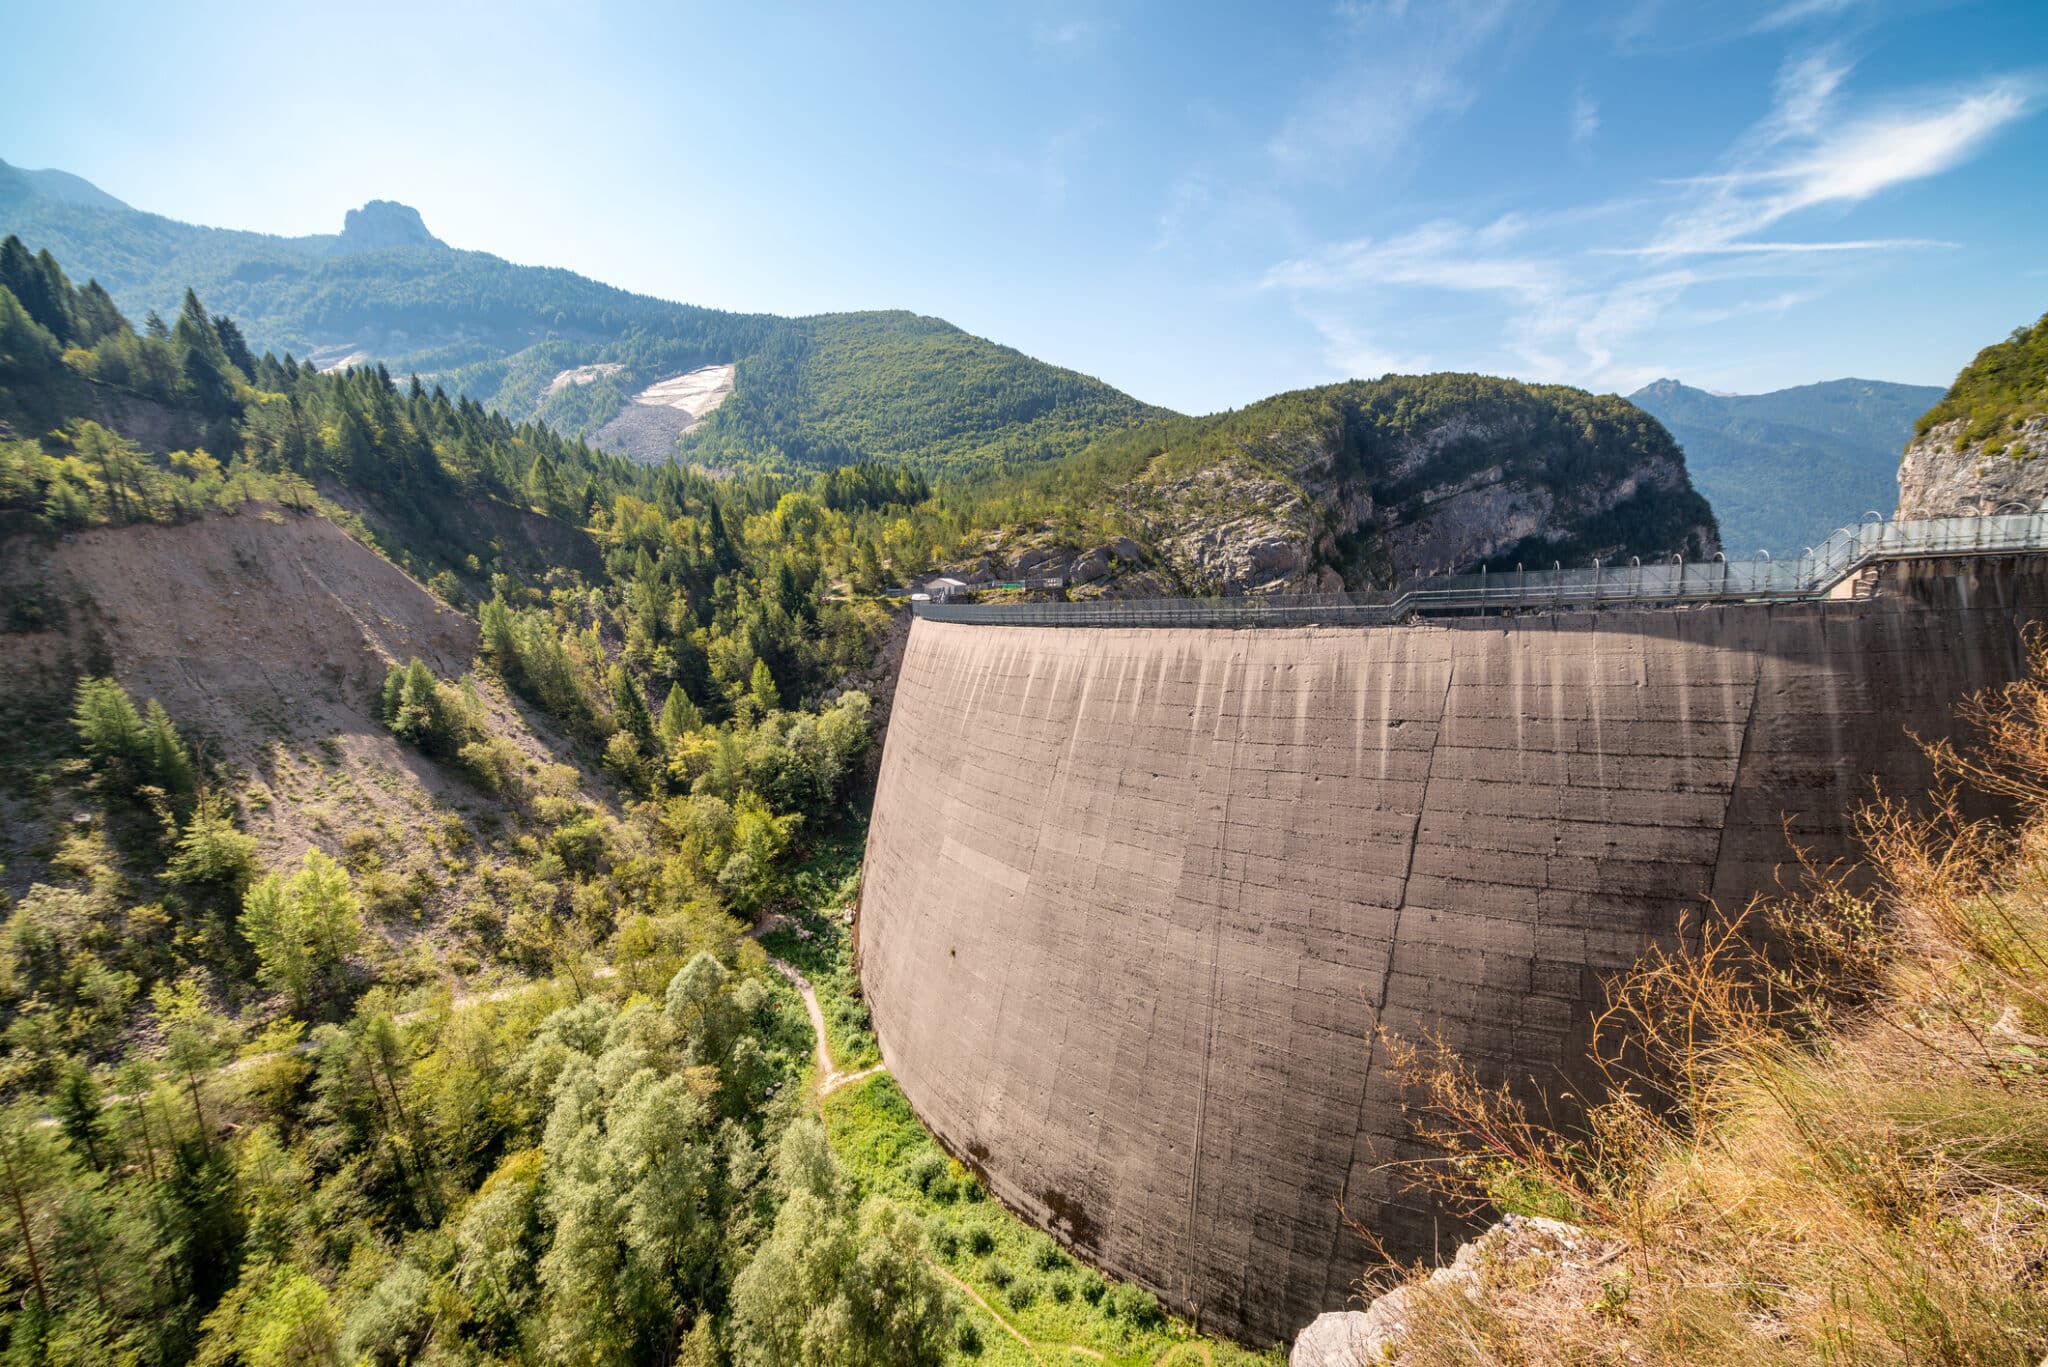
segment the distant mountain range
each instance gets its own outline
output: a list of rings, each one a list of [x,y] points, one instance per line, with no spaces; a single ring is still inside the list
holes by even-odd
[[[684,458],[714,468],[817,469],[861,458],[897,458],[934,474],[1027,465],[1073,453],[1098,437],[1166,414],[1095,379],[1039,361],[935,319],[898,311],[788,317],[712,310],[629,293],[560,269],[523,266],[442,243],[409,206],[377,200],[349,213],[342,233],[291,238],[192,225],[133,208],[78,177],[59,171],[26,171],[0,162],[0,234],[17,233],[32,250],[49,249],[78,280],[97,279],[129,317],[174,316],[187,286],[212,310],[235,316],[256,351],[290,352],[325,366],[380,362],[402,377],[411,371],[517,418],[542,418],[570,435],[595,435],[651,386],[709,366],[736,366],[733,393],[689,432]],[[659,461],[676,448],[661,445],[632,454]]]
[[[1850,378],[1753,395],[1718,395],[1663,378],[1627,397],[1662,422],[1683,448],[1693,485],[1712,502],[1730,557],[1767,549],[1778,555],[1796,553],[1872,509],[1889,515],[1899,500],[1897,476],[1901,455],[1921,415],[1943,398],[1944,389]]]
[[[411,207],[380,199],[348,213],[342,232],[292,238],[192,225],[133,208],[74,174],[0,165],[0,230],[53,253],[80,280],[95,278],[134,321],[152,310],[172,318],[188,285],[209,309],[235,316],[257,351],[291,352],[325,366],[379,362],[401,377],[411,372],[517,419],[537,419],[644,461],[680,458],[710,469],[813,470],[865,458],[901,460],[929,474],[971,474],[1036,466],[1172,415],[1087,376],[1044,363],[930,317],[879,311],[794,318],[708,309],[626,292],[561,269],[524,266],[441,242]],[[1894,506],[1896,465],[1917,417],[1941,397],[1941,389],[1850,379],[1751,396],[1724,396],[1663,379],[1629,396],[1679,439],[1695,487],[1712,502],[1729,552],[1794,552],[1868,509]],[[686,411],[663,396],[701,390],[707,401]]]

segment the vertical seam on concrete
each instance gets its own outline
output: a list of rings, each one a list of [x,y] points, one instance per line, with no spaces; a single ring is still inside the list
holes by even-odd
[[[1747,712],[1731,770],[1727,795],[1716,834],[1716,848],[1707,888],[1708,902],[1716,902],[1722,882],[1722,867],[1729,826],[1734,815],[1743,777],[1750,754],[1757,715],[1761,706],[1761,681],[1768,649],[1756,650]],[[1768,636],[1769,624],[1767,620],[1766,631]]]
[[[1386,955],[1361,1082],[1359,1109],[1353,1135],[1365,1136],[1370,1086],[1376,1060],[1381,1023],[1390,992],[1395,953],[1400,942],[1400,928],[1407,902],[1420,835],[1420,825],[1428,809],[1436,752],[1440,747],[1450,699],[1455,685],[1456,643],[1455,637],[1448,652],[1446,679],[1440,699],[1439,715],[1407,848],[1400,893],[1396,901],[1389,931]],[[1332,1229],[1331,1251],[1325,1266],[1333,1270],[1338,1266],[1337,1254],[1348,1215],[1341,1203],[1348,1198],[1349,1166],[1340,1193],[1340,1219]],[[1354,1137],[1353,1164],[1357,1156],[1357,1141]]]

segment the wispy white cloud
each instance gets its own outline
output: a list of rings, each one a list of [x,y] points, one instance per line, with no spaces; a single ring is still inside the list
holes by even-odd
[[[1040,20],[1032,25],[1031,40],[1036,47],[1051,49],[1073,49],[1093,46],[1106,32],[1102,21],[1091,18],[1070,18],[1057,21]]]
[[[1917,245],[1902,239],[1869,239],[1824,243],[1761,243],[1752,236],[1806,211],[1857,204],[1893,187],[1937,175],[1971,157],[1997,131],[2028,113],[2034,99],[2028,82],[2009,77],[1902,106],[1843,116],[1838,95],[1849,68],[1822,54],[1789,65],[1779,83],[1776,108],[1742,143],[1724,170],[1689,182],[1686,201],[1669,215],[1640,254],[1663,257],[1775,250],[1850,250]]]
[[[1385,345],[1378,336],[1370,335],[1353,320],[1333,312],[1320,312],[1311,308],[1298,308],[1297,312],[1319,333],[1323,341],[1326,362],[1336,372],[1350,378],[1376,379],[1384,375],[1425,373],[1442,368],[1428,352]]]
[[[1386,341],[1419,318],[1491,317],[1499,330],[1497,347],[1517,375],[1626,387],[1653,377],[1661,368],[1640,355],[1652,334],[1798,308],[1810,302],[1858,256],[1955,245],[1931,238],[1863,235],[1800,242],[1780,233],[1800,214],[1842,213],[1890,188],[1937,175],[1978,153],[1996,132],[2034,107],[2032,87],[2012,77],[1881,106],[1847,107],[1848,65],[1823,52],[1787,65],[1769,110],[1707,174],[1646,186],[1643,195],[1538,215],[1509,214],[1473,224],[1443,217],[1391,234],[1357,237],[1293,255],[1264,272],[1262,288],[1283,292],[1323,339],[1326,362],[1343,374],[1364,374],[1381,361],[1419,359],[1414,347]],[[1624,233],[1647,216],[1654,228],[1630,242]]]
[[[1412,8],[1402,0],[1359,0],[1339,6],[1336,13],[1349,39],[1340,74],[1312,91],[1266,146],[1272,160],[1288,172],[1338,174],[1360,161],[1381,161],[1402,151],[1412,131],[1428,118],[1466,108],[1477,94],[1461,69],[1501,28],[1512,12],[1511,0],[1439,0]]]
[[[1575,95],[1571,115],[1571,139],[1574,144],[1583,146],[1591,141],[1598,133],[1600,126],[1600,113],[1598,103],[1582,90]]]
[[[1789,0],[1769,11],[1757,21],[1753,28],[1755,32],[1768,32],[1835,15],[1855,7],[1859,0]]]
[[[1351,25],[1362,26],[1385,20],[1399,20],[1406,16],[1410,0],[1337,0],[1331,11],[1341,20]]]

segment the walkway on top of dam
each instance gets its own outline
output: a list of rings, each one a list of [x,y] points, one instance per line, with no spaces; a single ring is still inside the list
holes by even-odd
[[[1383,625],[1419,615],[1518,609],[1534,610],[1612,606],[1774,602],[1839,598],[1860,572],[1881,562],[2048,552],[2048,506],[2037,512],[1889,521],[1876,517],[1841,529],[1796,559],[1656,563],[1508,571],[1431,578],[1388,592],[1257,597],[1100,600],[1081,602],[1006,604],[916,602],[914,613],[934,620],[982,625],[1140,627],[1272,627],[1330,624]]]

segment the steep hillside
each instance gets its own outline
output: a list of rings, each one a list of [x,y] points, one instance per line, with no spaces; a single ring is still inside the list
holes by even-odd
[[[1683,454],[1654,419],[1618,398],[1473,375],[1441,374],[1354,382],[1283,394],[1238,411],[1197,419],[1173,419],[1100,442],[1081,456],[989,493],[982,516],[992,526],[1011,513],[1037,514],[982,545],[983,559],[959,567],[970,577],[1004,578],[1058,574],[1117,592],[1289,592],[1382,587],[1420,575],[1635,556],[1705,558],[1719,547],[1712,510],[1689,483]]]
[[[2048,492],[2048,402],[2048,314],[2030,328],[2016,329],[2007,340],[1984,349],[1958,376],[1942,400],[1921,417],[1898,472],[1899,516],[1938,516],[2040,507]]]
[[[1794,554],[1871,509],[1887,509],[1894,503],[1898,452],[1911,435],[1915,418],[1941,396],[1938,388],[1853,379],[1838,380],[1755,395],[1716,395],[1666,378],[1629,395],[1630,401],[1659,419],[1683,448],[1694,485],[1711,502],[1730,553],[1752,554],[1760,547],[1779,555]]]
[[[68,681],[86,673],[109,673],[137,695],[160,700],[210,757],[252,775],[250,832],[281,857],[339,838],[344,826],[380,816],[402,825],[415,820],[453,787],[434,767],[402,748],[376,716],[378,689],[390,666],[418,656],[445,677],[462,674],[476,650],[476,625],[320,515],[254,503],[234,517],[217,516],[181,525],[101,528],[58,540],[16,536],[0,546],[0,591],[29,630],[9,632],[0,673],[0,708],[23,713],[55,684],[59,707],[68,702]],[[545,753],[509,708],[499,707],[493,722],[534,756]],[[36,866],[17,857],[4,861],[20,876]]]
[[[129,208],[74,177],[0,166],[0,233],[17,233],[33,250],[49,249],[79,277],[96,279],[130,317],[172,314],[188,286],[238,320],[255,351],[289,352],[323,365],[382,363],[400,376],[412,371],[520,420],[541,418],[570,436],[592,436],[629,410],[633,394],[703,367],[737,364],[737,391],[723,413],[697,427],[683,447],[656,439],[622,442],[636,459],[660,461],[675,453],[712,467],[810,470],[870,459],[901,459],[928,471],[969,472],[1070,454],[1105,433],[1161,414],[1095,379],[1050,366],[937,320],[896,311],[793,318],[712,310],[632,294],[563,270],[519,265],[440,242],[410,207],[378,200],[350,213],[341,234],[288,238],[190,225]],[[557,377],[584,367],[604,367],[585,384],[557,385]]]

